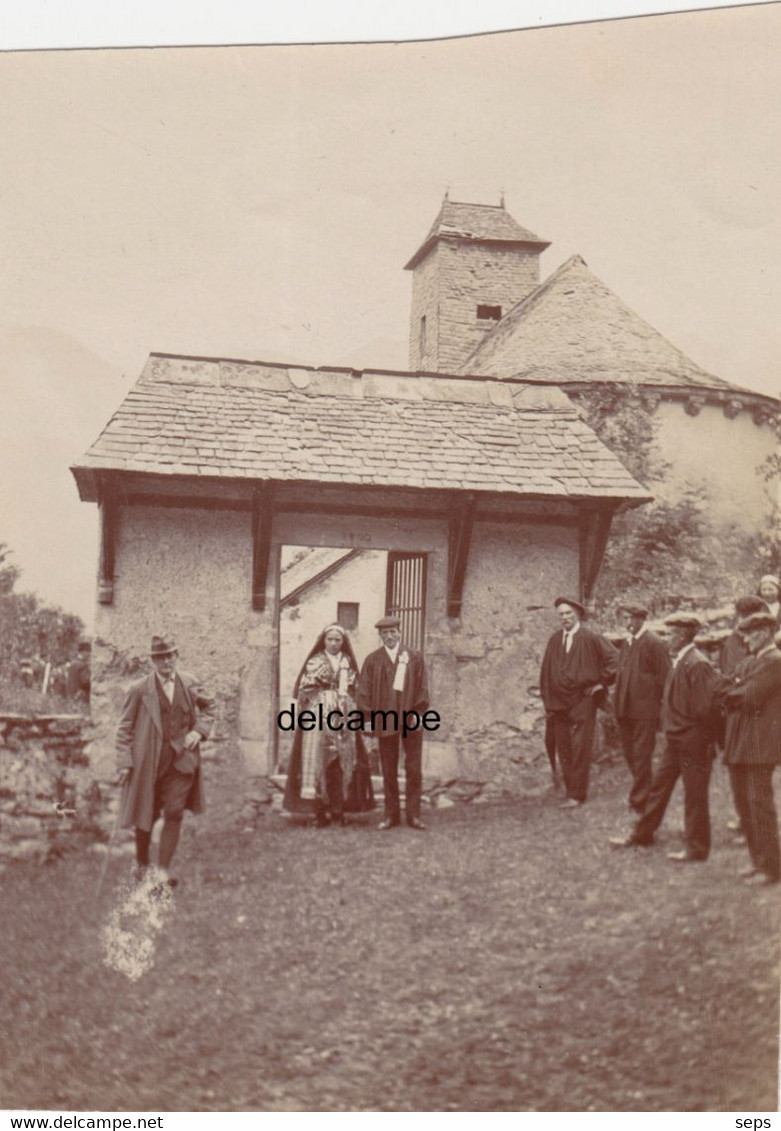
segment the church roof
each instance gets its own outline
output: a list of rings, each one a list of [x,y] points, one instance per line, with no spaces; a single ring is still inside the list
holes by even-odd
[[[429,252],[438,239],[447,238],[479,242],[502,243],[534,245],[541,253],[549,244],[516,222],[503,205],[488,205],[457,202],[445,199],[440,210],[424,242],[406,266],[405,270],[413,269]]]
[[[439,375],[322,369],[152,354],[141,377],[86,455],[73,468],[82,499],[96,499],[98,471],[148,472],[159,476],[195,476],[495,492],[531,496],[624,500],[636,504],[651,497],[587,426],[561,390]]]
[[[558,381],[564,383],[612,381],[638,384],[688,386],[727,390],[737,388],[728,382],[703,370],[640,317],[590,271],[583,259],[576,255],[569,259],[527,297],[510,310],[484,338],[462,365],[461,373]]]

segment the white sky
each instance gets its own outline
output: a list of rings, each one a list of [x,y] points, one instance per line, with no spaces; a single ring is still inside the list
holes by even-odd
[[[0,56],[0,217],[4,269],[0,276],[0,385],[4,394],[0,539],[14,547],[25,587],[91,618],[96,558],[95,508],[80,503],[66,465],[85,451],[153,350],[325,364],[405,365],[410,276],[401,269],[423,239],[449,184],[452,199],[497,203],[501,189],[518,222],[553,242],[543,258],[543,277],[575,252],[632,307],[701,365],[726,379],[775,395],[781,386],[781,267],[779,130],[781,5],[769,4],[426,43],[6,53]]]

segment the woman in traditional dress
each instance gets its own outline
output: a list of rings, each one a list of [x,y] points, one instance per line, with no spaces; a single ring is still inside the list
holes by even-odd
[[[325,720],[331,711],[341,711],[341,720],[334,715],[334,722],[343,721],[342,729],[318,728],[309,731],[296,728],[283,804],[284,809],[293,812],[314,812],[316,826],[323,827],[331,823],[345,824],[344,813],[366,811],[374,807],[374,802],[368,758],[360,731],[348,730],[346,724],[349,712],[355,709],[354,693],[358,672],[358,666],[348,634],[339,624],[330,624],[320,633],[300,672],[293,690],[293,697],[298,700],[298,711],[307,710],[317,712],[321,703]]]

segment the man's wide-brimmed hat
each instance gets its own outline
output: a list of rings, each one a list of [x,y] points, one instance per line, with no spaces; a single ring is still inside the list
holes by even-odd
[[[170,637],[159,635],[153,635],[151,645],[150,652],[151,658],[161,658],[172,654],[178,651],[175,641]]]
[[[375,628],[379,630],[390,628],[399,628],[401,624],[401,620],[398,616],[388,615],[381,618],[375,623]]]
[[[761,629],[774,629],[776,624],[775,618],[768,612],[756,612],[740,621],[738,625],[738,630],[742,633],[746,633]]]
[[[622,605],[621,608],[624,612],[632,616],[647,618],[649,614],[649,610],[645,607],[640,605]]]
[[[564,596],[558,596],[554,602],[554,607],[557,608],[562,605],[565,604],[574,609],[582,618],[586,616],[586,609],[582,603],[572,598]]]
[[[695,615],[687,613],[677,613],[666,618],[664,622],[666,626],[673,627],[684,628],[692,630],[699,630],[702,626],[702,622],[700,618]]]

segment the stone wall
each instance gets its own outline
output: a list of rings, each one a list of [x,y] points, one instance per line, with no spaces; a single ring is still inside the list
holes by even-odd
[[[79,844],[105,839],[116,809],[116,791],[111,782],[97,778],[86,753],[91,735],[90,721],[80,716],[28,716],[3,713],[0,717],[0,862],[29,859],[41,862]]]
[[[469,354],[496,324],[494,320],[477,318],[477,304],[500,305],[503,315],[539,286],[539,251],[532,249],[439,241],[433,250],[414,270],[410,331],[410,370],[457,372]],[[419,348],[420,319],[424,314],[427,320],[426,331],[427,349],[422,357]]]

